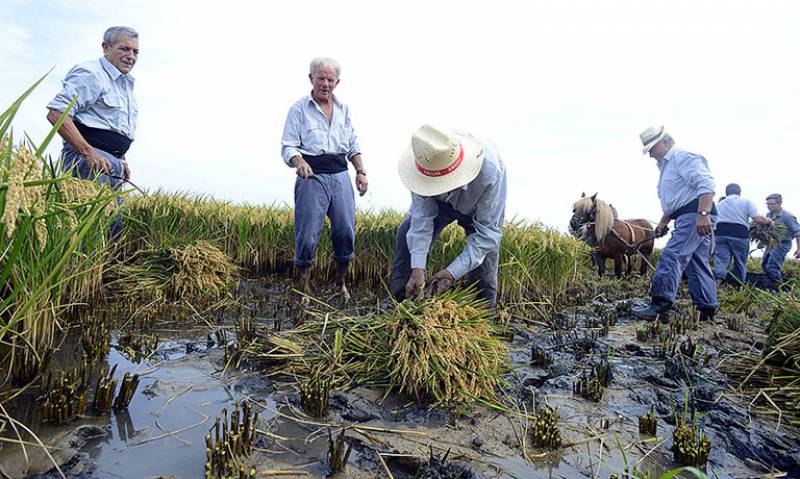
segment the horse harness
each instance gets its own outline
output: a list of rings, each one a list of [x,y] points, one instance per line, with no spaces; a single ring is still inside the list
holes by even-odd
[[[625,245],[626,249],[625,255],[630,255],[639,254],[653,271],[655,268],[640,250],[641,246],[648,241],[655,239],[655,235],[647,236],[642,240],[633,244],[629,243],[617,233],[613,226],[609,231],[620,241]],[[596,204],[593,204],[587,215],[583,217],[574,212],[569,225],[577,231],[584,226],[590,226],[595,224],[597,208]],[[632,225],[626,221],[622,220],[614,220],[620,221],[626,226],[631,234],[631,238],[635,239],[634,227],[644,229],[636,225]],[[599,244],[591,245],[594,251],[599,250]]]

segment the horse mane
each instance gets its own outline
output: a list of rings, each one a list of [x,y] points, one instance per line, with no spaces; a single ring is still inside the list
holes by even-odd
[[[605,201],[594,199],[596,203],[595,222],[595,227],[594,229],[597,243],[600,243],[612,229],[615,217],[612,209]],[[593,197],[585,197],[574,203],[573,207],[576,213],[584,217],[588,216],[593,204]]]

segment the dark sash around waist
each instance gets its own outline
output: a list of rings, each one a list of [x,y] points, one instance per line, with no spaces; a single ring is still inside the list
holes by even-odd
[[[113,131],[104,129],[89,127],[73,119],[74,124],[85,140],[93,147],[109,153],[118,158],[122,158],[130,147],[132,140],[121,134]]]
[[[303,155],[303,159],[308,163],[315,174],[333,174],[348,170],[347,163],[347,159],[345,154],[322,154],[320,155]]]
[[[698,212],[699,203],[699,199],[696,198],[678,209],[669,215],[670,218],[674,220],[681,216],[685,214],[694,213]],[[712,203],[710,214],[713,215],[717,215],[716,205]]]
[[[738,238],[749,238],[749,231],[747,226],[736,223],[719,222],[716,227],[715,231],[715,235],[722,236]]]

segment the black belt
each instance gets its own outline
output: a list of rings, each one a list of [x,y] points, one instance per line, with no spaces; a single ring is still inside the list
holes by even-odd
[[[715,232],[716,236],[722,236],[738,238],[749,238],[749,231],[747,226],[736,223],[723,222],[719,222],[716,227]]]
[[[122,158],[129,149],[133,140],[132,140],[121,134],[113,131],[104,129],[89,127],[73,119],[73,123],[86,141],[93,147],[109,153],[117,158]]]
[[[673,220],[677,219],[680,216],[691,213],[698,213],[699,203],[699,199],[696,198],[690,202],[679,208],[670,214],[669,217]],[[712,215],[717,215],[717,211],[715,206],[712,201],[711,211],[709,213]]]
[[[348,170],[346,154],[322,154],[320,155],[303,155],[303,159],[307,162],[315,174],[333,174]]]

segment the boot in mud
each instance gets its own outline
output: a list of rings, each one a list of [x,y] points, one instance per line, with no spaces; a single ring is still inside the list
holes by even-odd
[[[672,302],[663,298],[657,296],[653,296],[650,305],[645,308],[632,310],[632,314],[637,318],[652,321],[658,318],[663,323],[669,323],[669,312],[672,307]]]
[[[302,304],[307,304],[309,301],[309,296],[311,295],[310,280],[310,265],[305,267],[296,267],[296,287],[303,295],[301,301]]]
[[[698,308],[699,314],[699,319],[702,323],[702,321],[714,321],[716,309],[714,308]]]
[[[342,295],[344,303],[347,304],[351,298],[348,290],[346,284],[347,279],[349,262],[337,262],[336,269],[336,275],[335,279],[337,290]]]

